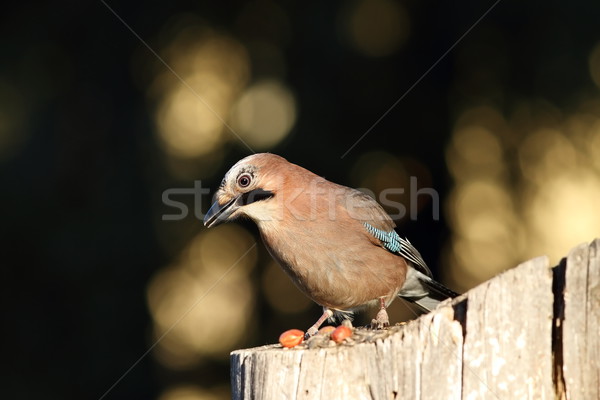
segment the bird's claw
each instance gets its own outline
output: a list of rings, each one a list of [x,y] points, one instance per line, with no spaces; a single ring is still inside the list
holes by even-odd
[[[314,326],[311,326],[307,331],[304,336],[305,340],[306,340],[313,336],[317,334],[318,330],[318,328]]]
[[[375,319],[373,319],[371,323],[371,327],[375,329],[382,329],[388,327],[389,327],[389,318],[386,310],[384,309],[380,309]]]

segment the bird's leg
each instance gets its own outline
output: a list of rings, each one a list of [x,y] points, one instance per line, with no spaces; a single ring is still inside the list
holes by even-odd
[[[375,319],[371,322],[372,327],[379,329],[390,326],[389,325],[389,318],[386,310],[385,299],[383,297],[379,299],[380,301],[380,308],[378,313],[377,314]]]
[[[317,333],[320,326],[329,318],[333,315],[333,311],[329,309],[324,307],[322,316],[308,329],[305,335],[306,340],[307,339],[312,336],[313,336]]]

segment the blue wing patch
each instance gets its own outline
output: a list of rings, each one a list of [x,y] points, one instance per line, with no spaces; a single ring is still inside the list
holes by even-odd
[[[428,276],[432,276],[431,272],[421,255],[411,243],[407,239],[403,239],[393,230],[388,232],[380,229],[378,229],[367,223],[363,223],[368,232],[376,238],[381,241],[384,248],[393,253],[397,253],[413,264],[416,269]]]
[[[387,232],[383,230],[378,229],[367,223],[363,223],[369,233],[382,242],[384,247],[391,252],[395,253],[399,253],[402,249],[400,236],[393,230]]]

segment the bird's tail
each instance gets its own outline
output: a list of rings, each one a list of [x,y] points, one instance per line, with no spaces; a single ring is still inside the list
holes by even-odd
[[[434,280],[430,277],[418,271],[413,268],[409,267],[406,282],[399,294],[399,296],[417,305],[426,311],[431,311],[437,307],[439,303],[449,298],[454,298],[460,295],[442,284]]]
[[[431,311],[437,307],[440,302],[449,298],[454,298],[460,295],[438,282],[430,278],[422,281],[424,287],[428,288],[428,293],[422,297],[418,298],[407,298],[407,300],[412,301],[420,307],[427,311]]]

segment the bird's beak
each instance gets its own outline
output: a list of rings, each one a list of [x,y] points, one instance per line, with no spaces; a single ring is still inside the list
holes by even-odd
[[[220,204],[218,200],[214,202],[210,208],[205,216],[203,221],[204,225],[208,228],[215,226],[227,221],[230,215],[238,209],[243,203],[242,197],[243,196],[239,195],[231,199],[223,204]]]
[[[203,221],[204,225],[208,228],[215,226],[227,221],[232,214],[241,207],[259,201],[268,199],[274,196],[273,192],[259,188],[239,195],[221,204],[217,199],[212,205],[205,216]]]

